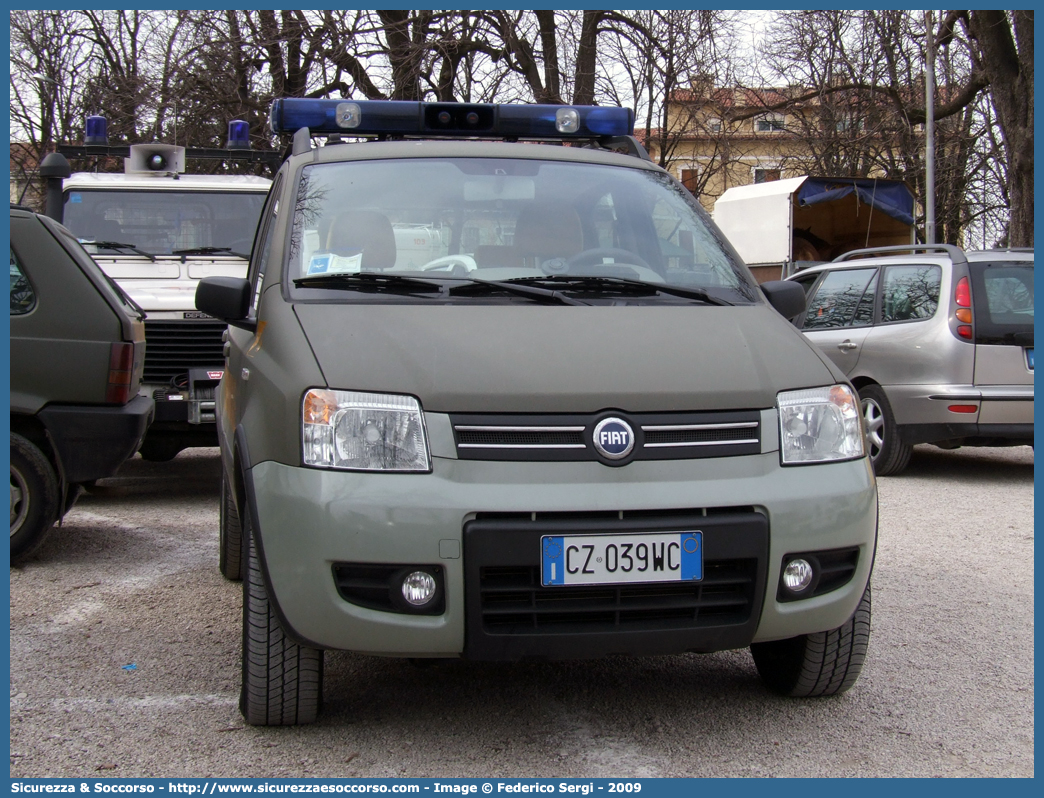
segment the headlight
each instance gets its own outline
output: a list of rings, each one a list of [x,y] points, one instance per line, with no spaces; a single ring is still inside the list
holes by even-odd
[[[302,410],[302,433],[304,460],[305,465],[342,469],[407,472],[430,472],[430,464],[422,413],[419,403],[414,397],[321,389],[310,389],[304,396]]]
[[[854,459],[864,455],[863,435],[858,402],[851,389],[843,385],[825,387],[778,393],[777,399],[780,427],[780,444],[783,464],[810,463]]]

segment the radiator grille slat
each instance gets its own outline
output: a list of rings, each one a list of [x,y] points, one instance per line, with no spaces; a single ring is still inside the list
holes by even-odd
[[[228,325],[216,320],[145,320],[146,352],[142,381],[152,384],[167,384],[176,378],[186,374],[189,368],[210,368],[222,366],[224,362],[222,335]]]
[[[530,634],[542,631],[572,632],[647,629],[688,628],[726,623],[743,623],[750,617],[758,562],[754,558],[707,562],[705,579],[698,583],[543,588],[539,586],[539,567],[483,567],[480,572],[482,625],[488,632],[498,634]]]

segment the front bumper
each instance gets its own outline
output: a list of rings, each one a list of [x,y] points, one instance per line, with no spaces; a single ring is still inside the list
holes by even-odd
[[[466,541],[465,529],[505,514],[538,522],[566,513],[575,519],[665,514],[681,511],[752,514],[763,519],[768,536],[757,575],[757,604],[743,634],[709,635],[690,630],[645,646],[640,635],[625,643],[622,635],[586,650],[586,657],[620,651],[654,653],[693,650],[716,650],[836,628],[852,616],[870,576],[876,539],[877,495],[869,460],[782,468],[775,453],[705,460],[635,462],[624,468],[608,468],[597,463],[476,462],[434,457],[432,474],[375,474],[321,470],[262,461],[245,474],[270,596],[289,634],[313,646],[392,656],[425,657],[478,656],[469,637],[469,597],[476,588],[466,570],[477,551]],[[438,565],[444,581],[444,613],[433,616],[399,614],[350,603],[339,592],[332,572],[339,563]],[[778,602],[775,597],[782,557],[788,553],[848,547],[859,547],[858,564],[849,582],[833,591],[800,601]],[[555,647],[529,651],[512,644],[502,657],[557,656]],[[582,645],[563,648],[561,656],[585,656]]]

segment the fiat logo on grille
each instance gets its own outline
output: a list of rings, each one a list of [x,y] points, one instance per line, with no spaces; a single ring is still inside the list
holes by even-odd
[[[633,430],[627,422],[619,418],[611,417],[602,420],[595,427],[593,433],[593,444],[597,452],[604,457],[611,460],[619,460],[628,456],[634,450],[635,438]]]

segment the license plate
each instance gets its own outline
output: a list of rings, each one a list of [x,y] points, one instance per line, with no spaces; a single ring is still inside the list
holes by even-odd
[[[544,586],[617,584],[660,582],[699,581],[703,576],[702,531],[677,532],[555,536],[541,537],[541,581]]]
[[[1032,371],[1034,370],[1034,348],[1026,348],[1026,354],[1028,369]]]

